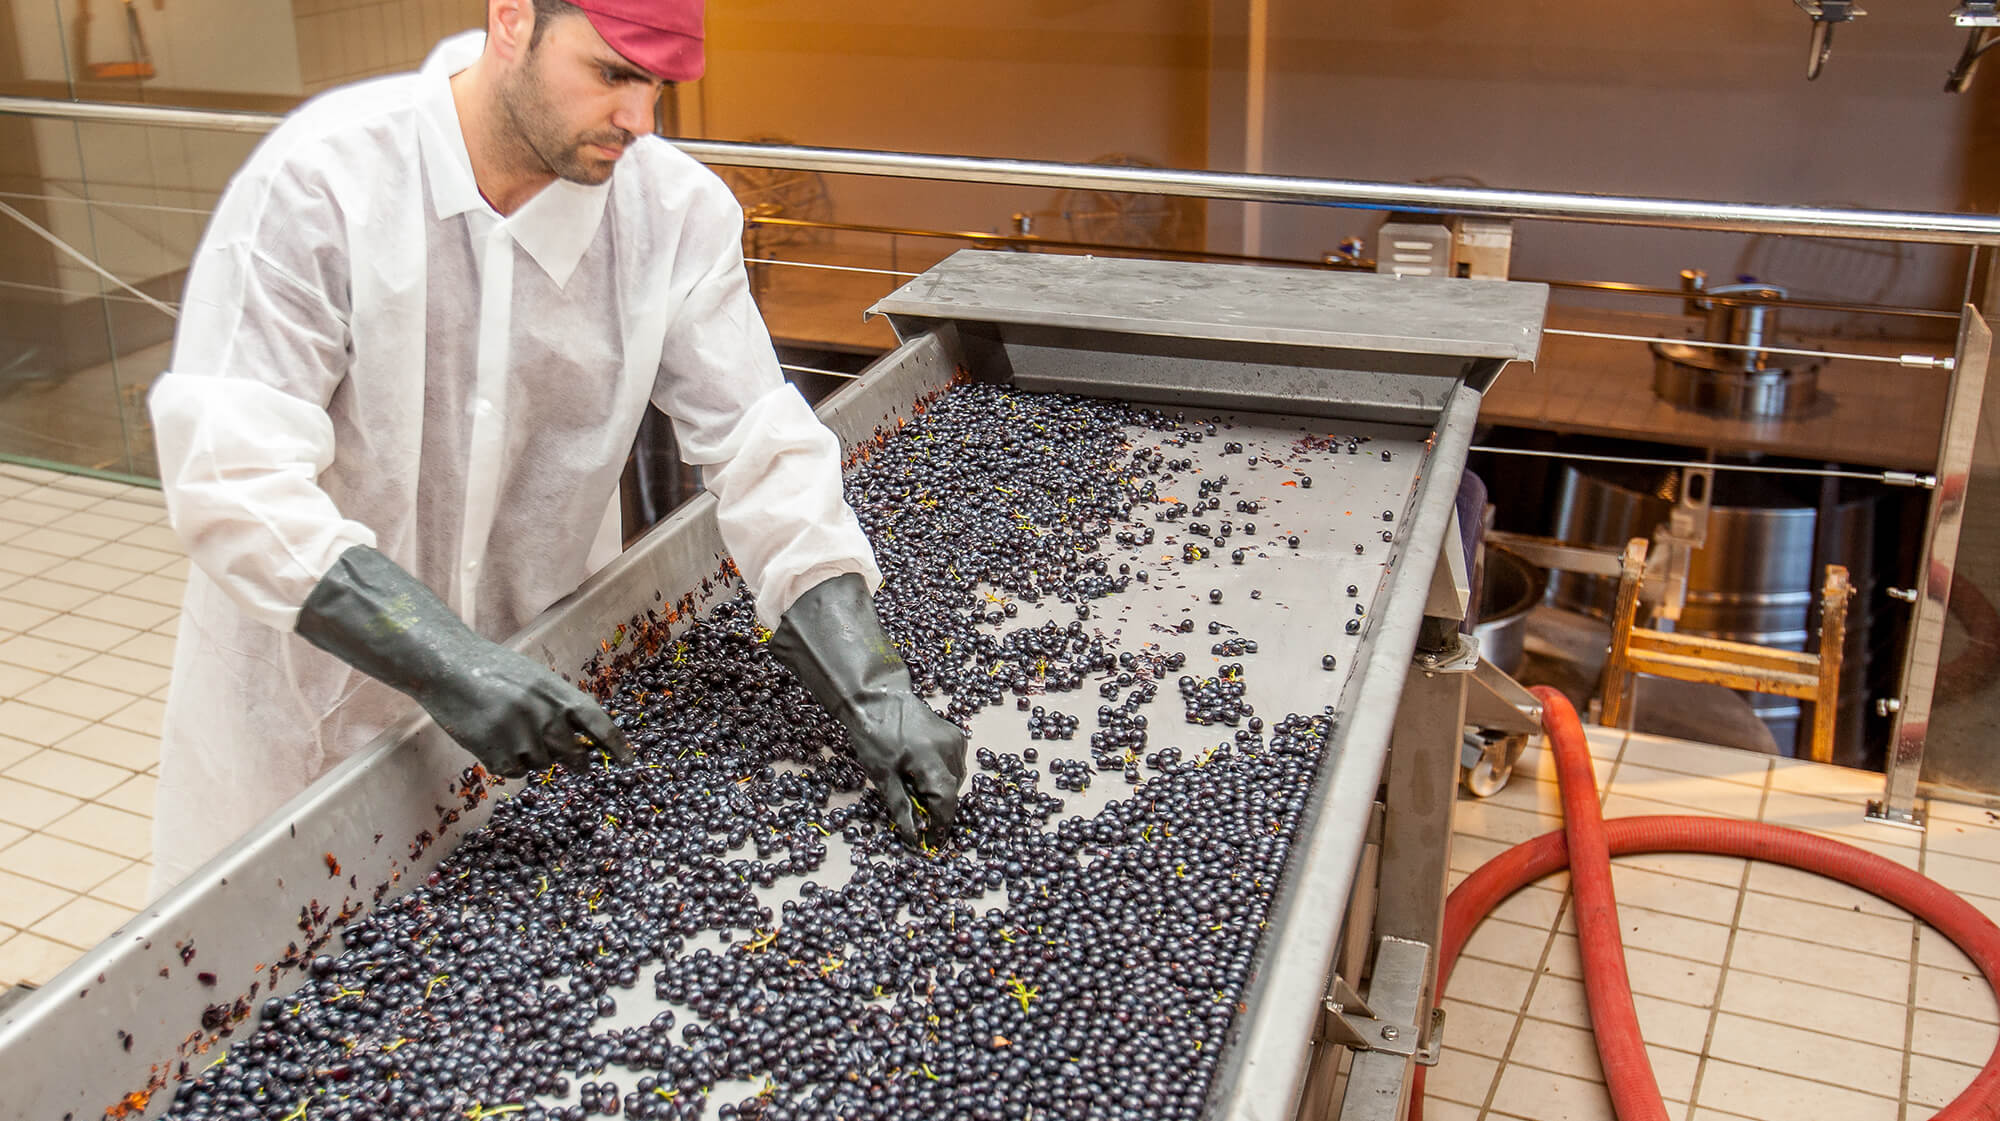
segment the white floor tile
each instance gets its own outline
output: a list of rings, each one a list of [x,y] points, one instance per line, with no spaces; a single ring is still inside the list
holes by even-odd
[[[78,897],[30,928],[30,932],[83,950],[96,946],[133,915],[132,910],[89,897]]]
[[[131,581],[119,590],[119,594],[177,608],[181,605],[185,589],[185,580],[158,575],[145,575]]]
[[[161,720],[164,709],[162,702],[150,699],[140,699],[104,719],[105,723],[118,727],[156,737],[161,734]]]
[[[1731,969],[1723,979],[1720,1002],[1721,1010],[1750,1018],[1790,1024],[1810,1024],[1901,1023],[1906,1005],[1904,1001],[1881,1001],[1845,990],[1845,978],[1828,978],[1843,988],[1824,987],[1793,980]],[[1862,1021],[1855,1016],[1870,1017]]]
[[[1634,732],[1628,739],[1621,757],[1623,763],[1735,782],[1761,788],[1765,782],[1772,757],[1757,753]]]
[[[1530,986],[1535,977],[1531,969],[1491,962],[1475,958],[1461,958],[1454,967],[1447,990],[1452,998],[1504,1011],[1520,1009],[1526,1001]]]
[[[39,745],[35,745],[0,734],[0,773],[15,764],[42,749]]]
[[[159,739],[103,724],[92,724],[55,745],[60,750],[138,773],[158,762],[160,755]]]
[[[1907,961],[1915,925],[1909,918],[1891,918],[1834,906],[1752,892],[1745,896],[1739,925],[1746,929],[1776,934],[1808,936],[1813,942]]]
[[[1627,971],[1633,992],[1695,1005],[1713,1005],[1721,977],[1720,966],[1629,947],[1625,951]],[[1579,980],[1584,978],[1580,944],[1574,934],[1559,934],[1551,945],[1546,969],[1549,974]]]
[[[86,658],[92,653],[129,640],[144,632],[140,630],[71,613],[56,616],[27,631],[30,636],[81,648],[85,651]]]
[[[121,540],[151,548],[169,551],[184,551],[185,547],[176,533],[163,523],[144,527],[126,535]]]
[[[1727,1013],[1717,1017],[1708,1053],[1714,1058],[1837,1085],[1890,1098],[1899,1096],[1904,1056],[1898,1039],[1896,1048],[1878,1046],[1847,1034],[1823,1034],[1800,1027],[1750,1019]]]
[[[1636,795],[1631,787],[1621,787],[1614,781],[1611,795],[1604,800],[1604,817],[1647,817],[1651,815],[1667,815],[1671,817],[1734,817],[1754,822],[1765,792],[1708,779],[1708,781],[1693,781],[1675,795],[1683,800],[1676,803],[1664,803]],[[1704,805],[1691,805],[1702,801],[1700,787],[1719,787],[1724,791],[1734,791],[1734,798],[1722,793]],[[1617,773],[1625,773],[1621,764]]]
[[[144,662],[163,668],[171,668],[176,642],[172,637],[148,631],[139,634],[107,651],[122,657]]]
[[[67,559],[32,548],[17,534],[3,539],[5,543],[0,545],[0,572],[11,573],[22,576],[36,576],[64,563]],[[0,535],[10,532],[11,523],[0,522]]]
[[[38,832],[0,851],[0,869],[79,893],[86,892],[131,865],[135,861]]]
[[[57,524],[65,531],[106,541],[115,541],[132,532],[137,526],[133,521],[125,518],[110,516],[94,508],[68,515]]]
[[[98,563],[86,555],[64,565],[53,568],[41,574],[41,578],[84,588],[101,593],[119,590],[132,579],[133,574],[126,570]]]
[[[1561,915],[1565,897],[1563,892],[1539,886],[1519,890],[1496,906],[1491,913],[1492,917],[1532,926],[1551,927]],[[1546,884],[1556,882],[1558,877],[1551,877],[1540,882]]]
[[[51,748],[39,752],[5,771],[7,778],[41,787],[47,790],[82,799],[94,798],[111,790],[128,778],[132,772],[97,761]]]
[[[0,631],[26,632],[57,617],[60,613],[50,609],[0,598]]]
[[[108,793],[98,796],[95,800],[104,805],[151,817],[155,812],[157,779],[151,774],[140,774],[128,779]]]
[[[1445,1002],[1447,1047],[1497,1059],[1505,1054],[1519,1018],[1516,1012],[1493,1009],[1480,1005],[1463,1002],[1448,997]]]
[[[152,573],[182,556],[178,553],[150,548],[122,541],[107,543],[89,555],[90,560],[135,574]]]
[[[1977,967],[1967,955],[1936,929],[1924,924],[1917,924],[1918,936],[1918,960],[1920,964],[1958,972],[1974,972]]]
[[[72,613],[145,630],[154,630],[179,616],[179,605],[165,605],[113,593],[100,596],[74,609]]]
[[[0,820],[30,830],[38,830],[75,809],[82,801],[78,798],[5,777],[0,777]]]
[[[39,985],[46,984],[82,954],[77,949],[29,932],[21,932],[0,945],[0,984],[25,983]]]
[[[1538,781],[1522,777],[1517,770],[1515,778],[1491,797],[1484,799],[1486,803],[1549,817],[1560,817],[1562,812],[1561,790],[1555,783]]]
[[[116,517],[144,525],[161,521],[165,516],[165,509],[156,496],[149,498],[142,495],[134,495],[119,499],[110,499],[89,508],[89,512]]]
[[[1928,1056],[1913,1055],[1910,1062],[1909,1083],[1909,1099],[1914,1103],[1940,1107],[1948,1104],[1967,1088],[1980,1071],[1980,1066],[1959,1064]]]
[[[91,651],[82,648],[29,635],[17,635],[0,641],[0,662],[38,670],[51,674],[62,673],[91,657]]]
[[[1606,817],[1634,816],[1644,814],[1691,814],[1757,819],[1765,794],[1761,787],[1718,779],[1686,775],[1635,764],[1628,759],[1619,764],[1604,811]]]
[[[18,700],[79,718],[87,721],[100,719],[126,706],[132,699],[131,695],[66,676],[51,678],[21,694]]]
[[[0,702],[0,729],[10,736],[43,746],[50,746],[84,727],[89,721],[63,713],[15,700]]]
[[[75,892],[0,870],[0,922],[18,929],[25,929],[52,913],[75,897]]]
[[[1892,959],[1751,930],[1738,930],[1729,963],[1731,972],[1742,970],[1809,983],[1826,983],[1833,978],[1847,991],[1889,1002],[1903,1003],[1909,991],[1909,958]]]
[[[1495,1060],[1447,1047],[1438,1064],[1429,1071],[1426,1082],[1426,1097],[1476,1106],[1483,1105],[1500,1065]]]
[[[1896,1116],[1896,1102],[1849,1089],[1712,1059],[1703,1071],[1698,1101],[1704,1105],[1754,1118],[1811,1118],[1815,1121],[1889,1121]]]
[[[170,666],[163,666],[153,662],[107,653],[98,655],[66,671],[64,677],[82,680],[132,696],[148,696],[169,683],[171,676]]]
[[[1982,1066],[2000,1043],[2000,1026],[1920,1008],[1914,1012],[1911,1050],[1917,1054]]]
[[[2000,880],[2000,824],[1989,822],[1971,824],[1943,816],[1933,808],[1924,840],[1927,853],[1992,862],[1996,880]],[[1943,804],[1933,800],[1933,807]]]
[[[1512,1062],[1502,1070],[1491,1108],[1498,1112],[1545,1121],[1615,1121],[1609,1095],[1602,1083],[1538,1070]]]
[[[1619,902],[1705,921],[1726,924],[1732,922],[1740,892],[1734,887],[1697,881],[1682,877],[1657,874],[1636,868],[1621,866],[1614,860],[1613,875],[1614,892]]]
[[[115,875],[91,890],[90,896],[135,911],[151,901],[148,894],[152,865],[148,862],[139,862]]]
[[[0,500],[0,518],[31,525],[45,526],[60,519],[69,512],[66,508],[46,503],[32,501],[24,497]]]
[[[1970,1018],[1987,1023],[2000,1023],[2000,1010],[1992,989],[1980,974],[1919,965],[1916,989],[1918,1007]]]
[[[32,533],[15,538],[11,543],[24,545],[65,558],[81,558],[101,545],[102,539],[78,533],[68,532],[54,526],[45,526]],[[60,567],[49,572],[60,571]]]
[[[1773,790],[1767,801],[1763,820],[1768,823],[1809,830],[1831,836],[1871,851],[1878,851],[1886,847],[1904,847],[1914,849],[1921,847],[1924,834],[1916,830],[1887,827],[1867,821],[1864,816],[1865,806],[1862,801],[1837,801],[1832,799]]]
[[[1926,854],[1923,869],[1928,876],[1949,889],[1962,894],[1980,895],[1992,898],[2000,898],[2000,864],[1934,851]]]
[[[1651,853],[1616,857],[1613,864],[1615,889],[1617,872],[1622,869],[1639,870],[1723,887],[1734,890],[1742,884],[1746,863],[1743,859],[1699,853]]]
[[[39,670],[0,663],[0,700],[10,700],[51,679],[52,675]]]
[[[152,818],[94,803],[86,803],[45,828],[44,833],[136,860],[149,858],[151,854]]]
[[[1459,801],[1454,813],[1453,826],[1455,831],[1513,844],[1553,831],[1561,830],[1562,824],[1560,817],[1527,812],[1483,801],[1466,798]],[[4,644],[0,644],[0,659],[4,659]]]
[[[1464,954],[1490,961],[1527,967],[1533,966],[1540,961],[1542,951],[1549,941],[1550,931],[1545,927],[1532,927],[1489,918],[1476,928],[1464,947]]]
[[[1758,862],[1750,864],[1748,886],[1752,892],[1760,892],[1894,918],[1906,918],[1906,912],[1871,894],[1831,879],[1790,867]]]

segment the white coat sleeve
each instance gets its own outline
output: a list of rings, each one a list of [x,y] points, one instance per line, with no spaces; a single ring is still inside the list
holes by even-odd
[[[686,291],[669,326],[653,402],[672,419],[683,459],[702,468],[705,485],[718,498],[718,522],[725,544],[756,599],[760,621],[773,628],[796,597],[822,581],[846,573],[859,573],[873,589],[882,579],[870,545],[842,495],[840,443],[781,374],[769,335],[750,294],[741,252],[741,211],[718,182],[689,216],[677,257],[675,289]]]
[[[247,615],[289,632],[308,593],[347,547],[377,544],[372,529],[343,515],[317,481],[334,456],[334,427],[326,406],[346,373],[348,349],[345,275],[337,275],[345,255],[329,250],[339,236],[335,218],[301,190],[256,178],[237,182],[225,196],[193,264],[176,334],[171,367],[148,396],[169,519],[195,562]]]

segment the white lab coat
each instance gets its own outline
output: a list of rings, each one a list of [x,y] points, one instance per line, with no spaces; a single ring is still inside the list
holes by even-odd
[[[193,558],[164,724],[154,850],[156,891],[170,886],[416,706],[293,634],[299,605],[343,550],[369,544],[420,577],[486,637],[509,636],[619,551],[616,484],[648,399],[672,418],[681,450],[718,496],[721,531],[768,624],[814,583],[848,571],[881,581],[868,543],[841,497],[838,443],[783,378],[744,276],[740,208],[717,177],[658,137],[631,144],[608,183],[594,188],[558,181],[503,220],[477,192],[447,80],[479,55],[482,32],[445,39],[418,72],[365,82],[314,99],[271,133],[229,185],[193,262],[169,371],[150,397],[168,513]]]

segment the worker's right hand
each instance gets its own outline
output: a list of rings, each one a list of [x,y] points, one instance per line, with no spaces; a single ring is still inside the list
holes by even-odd
[[[625,736],[592,698],[533,660],[489,641],[488,649],[465,658],[432,687],[412,694],[445,731],[495,773],[515,777],[559,763],[570,769],[582,769],[601,752],[620,763],[631,763],[634,758]]]
[[[923,833],[938,841],[948,835],[956,816],[958,792],[965,777],[967,736],[915,694],[907,667],[882,628],[866,584],[859,575],[848,573],[821,582],[798,597],[786,610],[768,645],[775,655],[797,675],[810,693],[842,723],[859,763],[873,781],[900,835],[914,845]],[[913,795],[928,817],[921,831],[912,804]]]
[[[558,763],[580,769],[601,751],[621,763],[634,759],[623,733],[591,698],[535,661],[476,635],[420,581],[373,548],[357,546],[345,551],[309,594],[300,611],[296,631],[309,642],[415,699],[451,737],[494,772],[514,777]]]

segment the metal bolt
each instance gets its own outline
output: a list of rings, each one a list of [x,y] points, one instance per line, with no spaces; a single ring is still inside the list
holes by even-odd
[[[1899,698],[1879,698],[1875,706],[1877,715],[1885,717],[1900,711],[1901,705]]]
[[[1396,1040],[1400,1034],[1399,1029],[1393,1025],[1384,1025],[1381,1029],[1380,1034],[1383,1039],[1391,1041]]]

